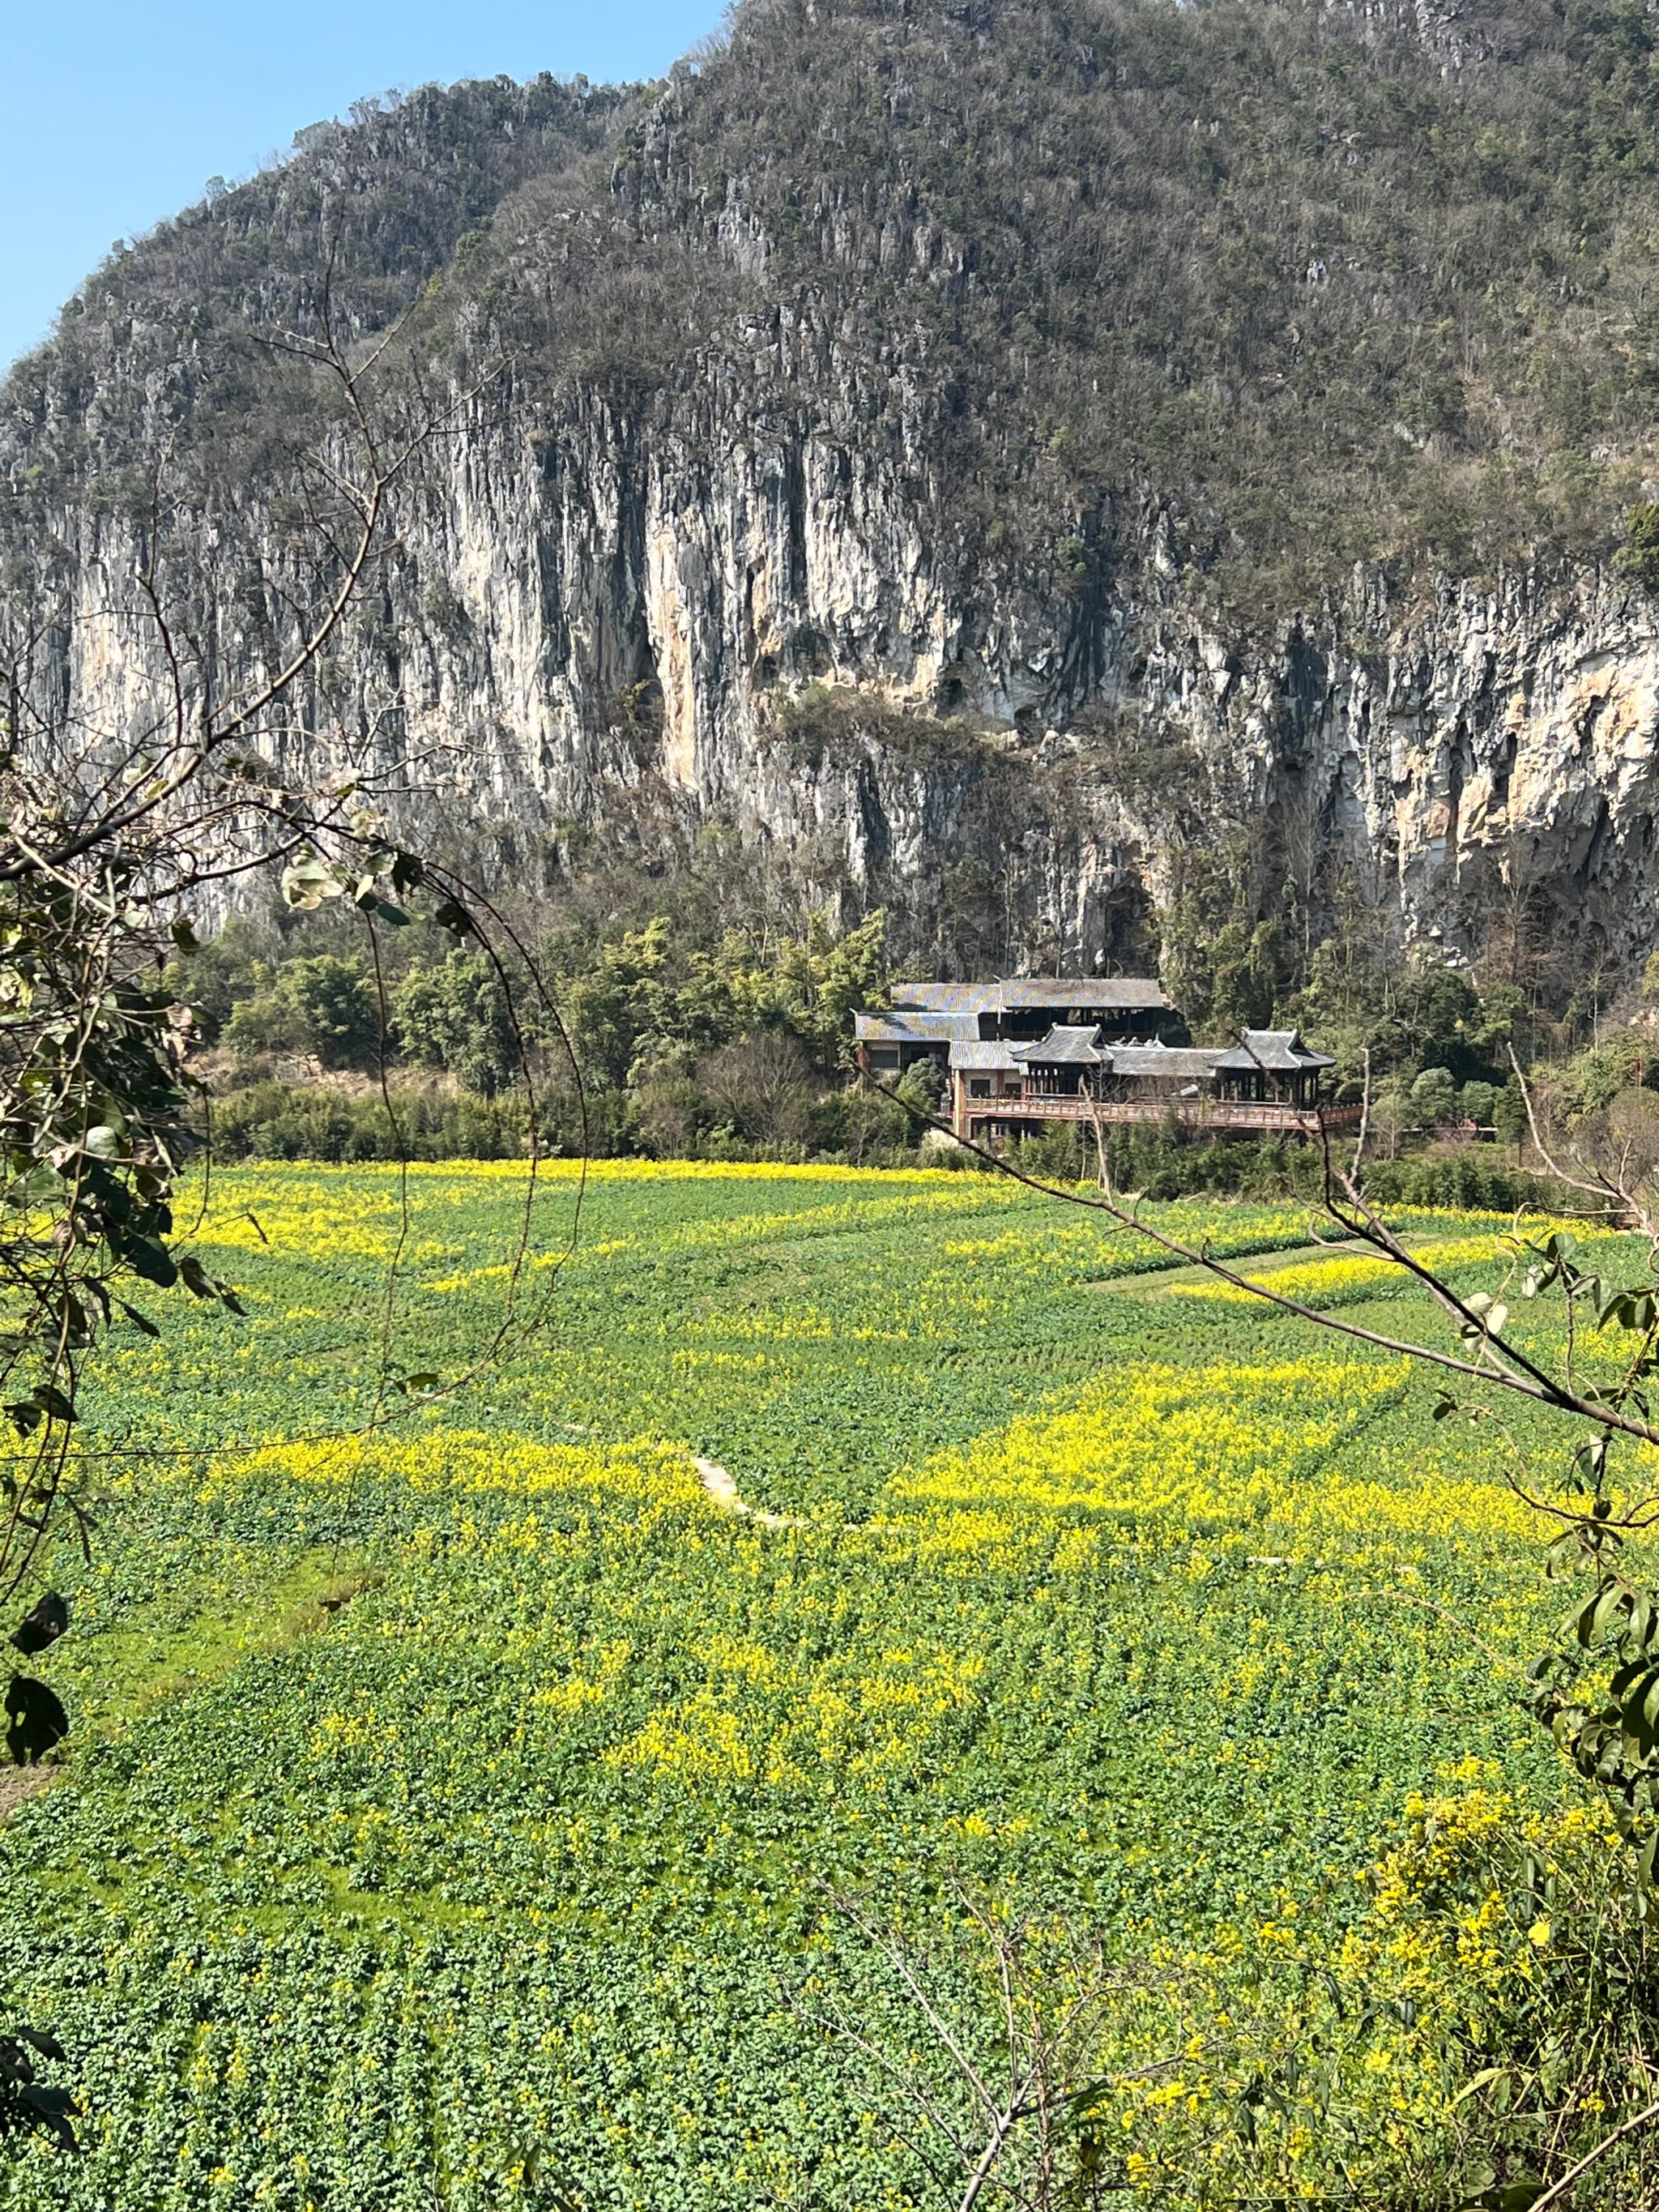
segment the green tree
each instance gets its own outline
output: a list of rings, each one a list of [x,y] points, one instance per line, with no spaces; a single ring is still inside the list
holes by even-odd
[[[1650,1040],[1634,1031],[1622,1030],[1575,1056],[1561,1072],[1551,1101],[1570,1126],[1601,1112],[1625,1089],[1642,1086],[1650,1075],[1659,1075]]]
[[[644,1038],[674,1034],[668,976],[672,927],[669,916],[657,915],[644,928],[602,945],[592,964],[586,969],[561,975],[556,997],[565,1034],[583,1082],[602,1088],[622,1090],[627,1084]]]
[[[1430,959],[1414,963],[1408,970],[1399,992],[1399,1018],[1409,1057],[1422,1067],[1441,1067],[1464,1080],[1479,1072],[1468,1037],[1470,1027],[1479,1022],[1480,996],[1467,973]]]
[[[1495,1097],[1492,1117],[1495,1133],[1499,1141],[1518,1150],[1527,1133],[1528,1122],[1525,1097],[1520,1079],[1513,1074]]]
[[[1432,1066],[1421,1072],[1411,1085],[1410,1102],[1413,1116],[1419,1127],[1431,1128],[1451,1121],[1457,1112],[1458,1090],[1451,1073],[1442,1066]]]
[[[1250,866],[1246,842],[1234,836],[1217,852],[1192,852],[1182,856],[1182,888],[1160,918],[1162,945],[1160,965],[1166,992],[1201,1040],[1231,1042],[1245,1029],[1267,1026],[1290,979],[1290,967],[1279,924],[1252,911],[1248,895]]]
[[[1476,1080],[1464,1084],[1457,1097],[1457,1110],[1462,1117],[1482,1127],[1492,1126],[1497,1100],[1500,1094],[1497,1087],[1489,1082]]]
[[[686,1033],[733,1037],[766,1029],[787,1030],[805,1047],[822,1070],[850,1063],[853,1012],[885,1004],[890,975],[884,913],[878,910],[849,930],[841,931],[830,911],[812,913],[803,934],[759,945],[743,932],[727,931],[714,951],[692,955],[685,983],[677,994],[672,1018]]]
[[[284,1049],[313,1054],[326,1069],[364,1069],[376,1063],[383,1036],[380,996],[361,959],[325,954],[293,960],[274,969],[260,965],[254,975],[265,988],[234,1006],[224,1033],[233,1053],[243,1060],[262,1052]]]
[[[382,1039],[382,1010],[378,994],[361,960],[325,954],[289,963],[281,972],[276,994],[289,1009],[302,1048],[314,1053],[325,1066],[362,1068],[374,1064]]]
[[[890,976],[884,911],[877,910],[854,928],[841,933],[828,912],[811,915],[805,937],[787,942],[777,962],[777,997],[781,1018],[825,1067],[850,1062],[853,1012],[860,1008],[876,1008],[886,1004]]]
[[[488,954],[455,951],[439,966],[416,966],[392,995],[392,1012],[399,1049],[408,1060],[454,1073],[467,1088],[491,1099],[511,1085],[520,1071],[520,1047],[504,985]]]

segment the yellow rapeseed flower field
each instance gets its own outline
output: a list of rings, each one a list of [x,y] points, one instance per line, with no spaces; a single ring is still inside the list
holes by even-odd
[[[937,2201],[891,2075],[814,2023],[839,2014],[938,2098],[961,2087],[880,1954],[832,1899],[854,1899],[939,1976],[974,2051],[994,2065],[1000,2033],[957,1886],[1030,1922],[1043,2001],[1062,2005],[1081,1946],[1109,1972],[1089,2121],[1120,2202],[1211,2209],[1243,2201],[1407,2203],[1457,2130],[1454,2024],[1498,2019],[1553,1956],[1545,1915],[1513,1927],[1468,1870],[1498,1828],[1573,1851],[1573,1792],[1510,1681],[1559,1605],[1537,1573],[1538,1518],[1510,1484],[1510,1454],[1553,1449],[1547,1419],[1437,1424],[1406,1363],[1178,1280],[1151,1240],[975,1174],[553,1164],[532,1199],[521,1164],[216,1174],[198,1239],[248,1310],[169,1310],[161,1340],[126,1340],[88,1389],[96,1538],[52,1559],[76,1626],[41,1662],[76,1718],[76,1759],[6,1826],[5,2002],[73,2051],[89,2115],[84,2161],[23,2154],[8,2185],[15,2207],[171,2206],[596,2206],[698,2212],[808,2202],[850,2212]],[[1301,1296],[1386,1297],[1389,1328],[1445,1325],[1364,1261],[1312,1254],[1297,1208],[1183,1203],[1156,1218]],[[1503,1279],[1504,1222],[1402,1215],[1401,1227],[1471,1285]]]

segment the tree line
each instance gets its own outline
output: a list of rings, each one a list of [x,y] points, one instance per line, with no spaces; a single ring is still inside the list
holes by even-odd
[[[386,942],[377,967],[343,921],[325,915],[283,938],[275,925],[239,915],[170,975],[197,1022],[199,1061],[215,1091],[215,1144],[224,1156],[392,1158],[399,1152],[514,1157],[528,1148],[532,1104],[520,1060],[526,1041],[535,1056],[538,1141],[557,1152],[886,1159],[914,1148],[926,1124],[902,1105],[850,1085],[853,1011],[885,1002],[890,969],[884,913],[843,925],[826,910],[807,910],[795,927],[716,925],[663,912],[605,933],[571,918],[529,928],[530,956],[548,981],[555,1018],[515,1022],[510,973],[434,925],[412,927]],[[915,1080],[914,1105],[923,1113],[937,1103],[938,1085]],[[384,1073],[396,1104],[388,1117],[379,1085]]]

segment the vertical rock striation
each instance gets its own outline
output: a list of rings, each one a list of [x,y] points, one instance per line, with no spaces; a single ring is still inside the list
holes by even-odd
[[[304,410],[246,333],[318,312],[320,240],[337,237],[335,312],[364,338],[412,310],[413,347],[457,392],[499,357],[404,491],[376,587],[298,708],[301,722],[343,721],[418,768],[436,819],[532,882],[583,836],[665,851],[710,820],[787,851],[823,888],[897,906],[916,950],[944,963],[1048,965],[1143,958],[1196,847],[1243,853],[1247,904],[1329,915],[1341,885],[1408,939],[1473,954],[1510,909],[1589,958],[1635,962],[1659,935],[1652,878],[1659,654],[1652,601],[1613,567],[1606,516],[1645,468],[1642,408],[1626,394],[1577,544],[1508,543],[1494,509],[1456,561],[1400,540],[1408,501],[1483,451],[1471,380],[1394,378],[1328,401],[1381,316],[1419,337],[1435,300],[1391,274],[1435,243],[1455,306],[1474,281],[1410,194],[1431,149],[1481,128],[1481,100],[1553,102],[1577,34],[1546,10],[1243,10],[1234,32],[1261,45],[1256,137],[1235,154],[1227,98],[1246,63],[1198,13],[988,0],[948,10],[843,0],[836,7],[750,9],[726,53],[645,94],[552,85],[462,87],[310,135],[287,167],[201,208],[97,274],[52,344],[13,374],[0,427],[1,535],[45,619],[41,681],[72,716],[130,728],[164,673],[130,581],[148,544],[141,489],[163,453],[178,471],[179,604],[217,665],[268,665],[302,588],[284,516]],[[1255,155],[1279,79],[1312,167],[1261,180]],[[1464,331],[1454,356],[1511,380],[1505,453],[1517,451],[1519,336]],[[1490,258],[1516,185],[1463,167],[1451,175]],[[1376,83],[1405,85],[1421,112],[1390,142],[1366,103]],[[1553,216],[1504,245],[1519,269]],[[1388,524],[1348,526],[1366,498]]]

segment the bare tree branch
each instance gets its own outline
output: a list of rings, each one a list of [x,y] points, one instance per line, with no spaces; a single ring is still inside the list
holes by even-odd
[[[1550,2209],[1564,2201],[1579,2180],[1609,2151],[1659,2118],[1659,2100],[1617,2126],[1589,2152],[1533,2202],[1528,2212],[1550,2212]]]

